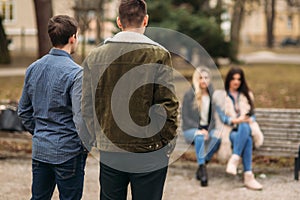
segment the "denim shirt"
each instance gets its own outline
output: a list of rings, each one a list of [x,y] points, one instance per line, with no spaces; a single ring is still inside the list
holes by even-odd
[[[18,109],[18,113],[26,129],[33,135],[32,142],[32,159],[42,162],[53,164],[60,164],[67,161],[79,154],[82,150],[82,144],[76,128],[74,120],[80,120],[80,104],[82,76],[82,68],[74,62],[69,54],[65,51],[52,48],[48,54],[30,65],[26,71],[23,90]]]

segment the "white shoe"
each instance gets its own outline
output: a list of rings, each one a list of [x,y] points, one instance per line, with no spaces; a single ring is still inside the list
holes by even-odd
[[[244,183],[247,188],[254,190],[262,190],[263,188],[263,187],[255,178],[253,173],[251,172],[245,172],[244,175]]]
[[[239,164],[240,158],[241,157],[235,154],[233,154],[230,158],[227,164],[226,171],[226,172],[230,174],[235,175],[237,174],[237,168]]]

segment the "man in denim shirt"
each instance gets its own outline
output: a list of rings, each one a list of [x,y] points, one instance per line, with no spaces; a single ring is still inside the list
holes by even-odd
[[[78,24],[75,19],[64,15],[59,15],[50,19],[48,25],[48,31],[53,47],[49,53],[29,66],[26,72],[24,86],[22,96],[19,103],[18,113],[26,129],[33,135],[32,142],[32,173],[33,178],[32,185],[32,199],[51,199],[55,186],[57,185],[62,200],[70,199],[74,200],[81,199],[82,195],[84,178],[84,171],[87,155],[80,138],[77,129],[80,129],[77,125],[82,122],[80,111],[81,88],[82,76],[82,68],[73,61],[70,54],[74,53],[78,43]]]

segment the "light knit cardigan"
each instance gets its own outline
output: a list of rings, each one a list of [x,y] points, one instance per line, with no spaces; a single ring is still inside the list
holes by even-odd
[[[231,142],[229,137],[233,127],[225,124],[221,121],[219,116],[217,112],[215,112],[215,128],[214,135],[219,138],[221,138],[221,144],[219,149],[217,153],[218,160],[224,164],[230,157],[232,153]],[[213,102],[223,110],[227,116],[231,117],[232,119],[237,118],[232,101],[224,90],[216,90],[213,95]],[[257,122],[255,121],[250,124],[251,132],[253,139],[254,144],[256,148],[259,148],[263,143],[264,138],[259,126]],[[247,99],[245,95],[240,94],[238,103],[240,110],[240,115],[246,115],[250,110],[250,106]],[[253,94],[249,93],[251,97],[253,101]]]

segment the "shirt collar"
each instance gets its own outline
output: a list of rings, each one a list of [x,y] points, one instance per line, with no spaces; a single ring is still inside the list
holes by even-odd
[[[55,48],[52,48],[49,53],[49,54],[59,56],[64,56],[68,57],[72,59],[71,55],[67,52],[63,50]]]
[[[164,50],[165,48],[156,42],[155,42],[143,34],[135,32],[129,31],[124,31],[117,33],[115,36],[104,41],[104,43],[113,42],[121,42],[132,43],[136,43],[149,44],[158,46],[163,48]]]
[[[235,100],[231,93],[228,91],[227,92],[228,96],[230,97],[233,102],[235,102]],[[241,92],[238,92],[237,99],[239,99],[240,93]]]

